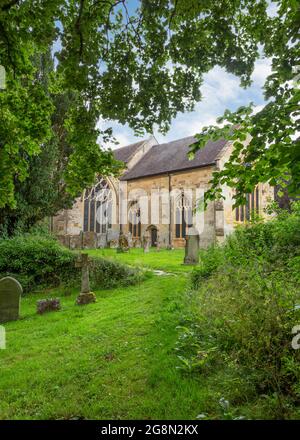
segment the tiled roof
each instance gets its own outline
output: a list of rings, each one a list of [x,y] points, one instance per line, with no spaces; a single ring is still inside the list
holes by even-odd
[[[228,141],[222,139],[214,142],[209,141],[204,148],[196,152],[194,159],[189,160],[188,155],[190,145],[196,142],[196,140],[193,136],[163,144],[155,145],[143,156],[141,160],[121,177],[121,180],[129,180],[147,176],[189,169],[214,164],[218,155]]]
[[[125,163],[128,163],[129,161],[139,148],[145,141],[146,140],[143,140],[115,150],[113,150],[113,151],[115,159],[121,161]]]

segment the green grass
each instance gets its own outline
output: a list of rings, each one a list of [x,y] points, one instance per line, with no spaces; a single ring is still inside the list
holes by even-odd
[[[183,265],[184,253],[183,249],[166,250],[162,248],[159,252],[155,248],[151,248],[149,253],[144,253],[142,249],[138,248],[132,248],[129,252],[123,253],[117,253],[116,249],[103,249],[89,250],[88,253],[92,256],[100,256],[119,261],[131,265],[149,268],[156,270],[163,270],[167,272],[180,273],[185,273],[192,270],[194,266],[187,266]]]
[[[233,381],[229,366],[213,368],[204,374],[191,374],[178,368],[182,364],[177,356],[176,345],[180,330],[178,326],[185,325],[189,318],[193,300],[188,291],[188,275],[193,267],[182,265],[184,250],[158,251],[153,249],[145,255],[141,249],[134,249],[127,253],[118,253],[114,250],[89,250],[90,255],[102,256],[146,268],[163,270],[169,274],[158,276],[150,272],[140,284],[127,287],[96,291],[97,303],[84,306],[75,306],[75,301],[80,289],[74,290],[66,297],[59,288],[28,295],[22,298],[20,320],[5,324],[7,336],[7,350],[0,350],[0,419],[71,419],[75,418],[96,419],[195,419],[199,413],[211,419],[232,418],[242,416],[255,419],[267,417],[270,404],[249,399],[243,383]],[[61,296],[62,311],[49,313],[42,316],[36,314],[36,300],[53,296]],[[218,402],[223,397],[230,401],[230,414],[225,414]]]
[[[62,310],[40,316],[36,314],[36,302],[39,298],[62,295],[58,290],[25,296],[22,300],[20,321],[6,323],[7,341],[7,350],[0,350],[0,419],[54,419],[80,417],[90,419],[194,419],[200,412],[214,410],[217,404],[217,398],[204,379],[186,376],[176,368],[178,364],[175,347],[178,334],[176,327],[180,321],[184,308],[186,281],[184,274],[191,267],[181,266],[184,251],[151,251],[148,255],[137,249],[125,254],[116,254],[115,250],[93,251],[89,253],[108,256],[128,263],[180,273],[164,276],[151,275],[140,285],[117,289],[96,291],[97,303],[81,307],[73,305],[78,292],[74,291],[71,296],[61,296]]]

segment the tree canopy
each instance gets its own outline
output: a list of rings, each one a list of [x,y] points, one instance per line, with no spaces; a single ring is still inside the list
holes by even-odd
[[[222,197],[222,183],[235,188],[235,205],[243,204],[247,193],[251,193],[256,185],[260,182],[268,182],[272,185],[286,189],[287,194],[296,197],[300,195],[300,61],[299,27],[300,23],[300,5],[298,1],[277,1],[278,8],[277,15],[267,20],[265,24],[264,54],[272,58],[272,73],[268,76],[264,88],[267,103],[258,113],[252,103],[233,112],[226,110],[223,116],[217,120],[222,126],[215,126],[205,127],[198,136],[199,141],[193,148],[192,153],[204,146],[207,140],[222,137],[231,140],[233,144],[233,152],[224,169],[214,173],[211,187],[205,196],[206,202],[211,199]]]
[[[66,132],[66,142],[72,146],[62,177],[68,191],[74,196],[93,182],[95,172],[114,173],[119,169],[110,151],[104,148],[106,139],[111,135],[110,131],[102,133],[98,126],[99,119],[114,120],[123,124],[128,123],[138,134],[146,131],[151,132],[155,124],[165,133],[177,112],[190,111],[201,98],[200,88],[204,74],[217,65],[240,77],[242,86],[249,85],[252,71],[261,51],[273,58],[274,77],[269,80],[267,93],[282,102],[290,93],[291,104],[296,105],[297,96],[286,89],[285,82],[291,78],[291,70],[299,53],[299,45],[293,41],[298,31],[299,8],[297,0],[283,0],[277,3],[281,6],[275,18],[268,15],[268,1],[262,0],[140,0],[136,11],[132,11],[132,2],[126,0],[0,0],[0,64],[6,68],[7,86],[0,94],[0,206],[16,207],[15,186],[27,178],[30,171],[29,158],[41,154],[43,146],[54,137],[53,116],[55,109],[55,96],[64,93],[72,94],[72,100],[61,122]],[[280,152],[286,148],[286,129],[294,130],[291,121],[295,114],[278,111],[279,106],[273,103],[274,124],[262,123],[263,119],[254,119],[240,111],[236,119],[245,121],[243,127],[251,120],[259,136],[264,130],[264,140],[275,140]],[[55,54],[55,69],[51,74],[46,88],[34,60],[40,54],[45,54],[50,48]],[[275,119],[281,120],[282,135],[275,134],[279,129]],[[261,167],[255,178],[266,171]],[[256,143],[255,154],[261,155]],[[295,165],[292,175],[299,172]]]

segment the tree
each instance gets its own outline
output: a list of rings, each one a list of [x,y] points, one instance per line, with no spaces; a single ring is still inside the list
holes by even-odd
[[[28,174],[28,166],[24,157],[37,155],[41,152],[42,146],[52,135],[51,117],[55,109],[52,96],[44,90],[36,75],[32,56],[44,52],[53,45],[57,47],[56,59],[57,67],[52,87],[75,96],[64,124],[68,141],[73,150],[64,169],[64,181],[70,194],[74,196],[93,181],[95,172],[115,172],[113,157],[98,146],[97,139],[101,134],[97,128],[99,118],[127,123],[139,134],[146,130],[151,132],[154,125],[158,125],[163,133],[167,130],[173,117],[180,111],[191,111],[195,103],[201,99],[200,87],[203,75],[216,65],[220,65],[230,72],[240,76],[242,85],[248,85],[255,61],[259,56],[260,45],[280,63],[285,58],[286,38],[277,45],[277,30],[280,38],[287,30],[286,26],[297,26],[290,10],[295,11],[297,0],[282,0],[283,10],[287,11],[289,19],[283,15],[271,19],[267,13],[268,2],[264,0],[208,0],[204,2],[197,0],[140,0],[136,12],[130,9],[132,2],[125,0],[62,0],[42,1],[3,0],[0,12],[0,61],[7,69],[7,88],[0,96],[1,111],[0,138],[2,143],[0,173],[0,206],[6,205],[15,206],[15,184],[25,179]]]
[[[38,155],[24,157],[28,171],[27,176],[22,182],[15,180],[15,207],[6,206],[0,209],[0,235],[6,235],[10,236],[18,232],[27,232],[34,225],[46,217],[55,215],[59,210],[72,207],[74,197],[68,192],[64,174],[69,160],[74,150],[67,140],[68,133],[65,127],[65,122],[68,117],[68,112],[77,96],[73,93],[59,93],[52,88],[54,70],[53,61],[50,51],[46,53],[34,57],[34,64],[36,68],[36,74],[45,91],[51,98],[54,108],[51,120],[52,137],[42,144]]]
[[[12,209],[8,204],[0,209],[0,233],[6,235],[11,235],[18,231],[27,231],[37,222],[47,216],[55,214],[59,209],[71,206],[72,202],[72,197],[65,190],[65,186],[63,180],[63,173],[66,162],[72,151],[72,147],[66,143],[66,131],[63,126],[70,99],[66,94],[56,94],[52,99],[55,110],[52,116],[52,136],[42,144],[38,155],[28,155],[23,157],[27,170],[27,177],[21,182],[16,178],[14,182],[14,189],[15,205]],[[43,87],[45,91],[48,95],[53,71],[53,61],[51,57],[50,50],[47,53],[34,57],[34,64],[36,67],[36,76]]]
[[[300,195],[300,100],[300,50],[299,35],[300,7],[297,1],[290,0],[278,2],[279,7],[277,17],[267,19],[265,31],[266,35],[264,48],[266,56],[272,57],[272,73],[267,79],[265,86],[265,96],[269,101],[260,112],[255,112],[255,108],[252,103],[248,106],[239,108],[236,112],[225,111],[224,115],[217,120],[223,127],[213,126],[205,127],[198,136],[199,142],[192,148],[192,153],[204,146],[208,139],[224,137],[233,142],[233,151],[230,159],[223,170],[214,173],[211,187],[205,196],[206,201],[222,197],[221,185],[225,183],[230,186],[235,188],[235,206],[244,204],[246,200],[245,195],[252,192],[255,186],[260,182],[268,182],[272,185],[283,188],[282,194],[287,194],[294,197]],[[250,142],[243,143],[250,136]]]

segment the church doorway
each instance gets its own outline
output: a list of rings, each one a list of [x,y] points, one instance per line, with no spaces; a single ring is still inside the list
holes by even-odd
[[[149,226],[147,229],[149,232],[150,230],[151,242],[151,247],[155,247],[157,246],[158,232],[157,227],[153,225]]]

